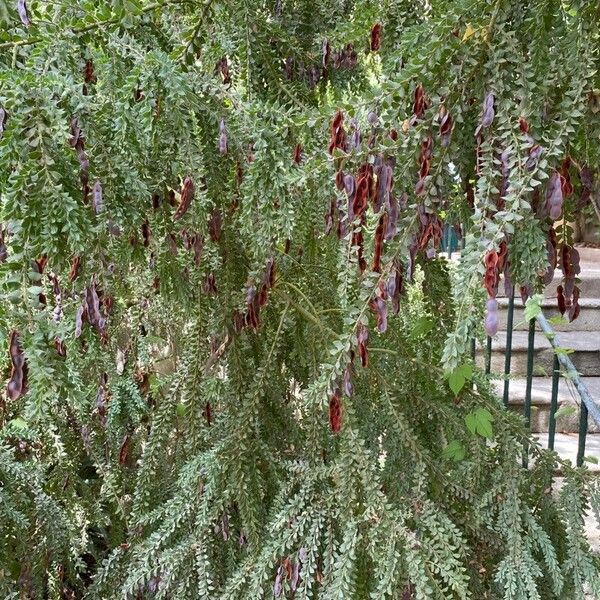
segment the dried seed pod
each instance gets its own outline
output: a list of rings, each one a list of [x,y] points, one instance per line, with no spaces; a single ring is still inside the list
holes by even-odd
[[[382,27],[380,23],[376,23],[371,29],[370,38],[370,50],[373,52],[377,52],[380,50],[381,42],[381,37]]]
[[[228,146],[227,133],[225,123],[223,119],[221,119],[219,127],[219,140],[218,144],[219,152],[223,155],[227,154],[228,150]]]
[[[566,300],[564,294],[564,290],[562,285],[558,285],[560,286],[557,286],[557,300],[558,308],[562,316],[566,311]]]
[[[71,261],[70,269],[68,278],[70,282],[73,282],[78,277],[79,271],[80,262],[80,258],[79,256],[75,256]]]
[[[487,300],[486,309],[486,314],[484,323],[484,327],[486,332],[488,336],[492,337],[496,335],[498,330],[498,304],[496,298],[491,298]]]
[[[128,433],[124,437],[120,448],[118,461],[119,465],[123,466],[127,464],[129,459],[130,447],[130,437]]]
[[[383,298],[377,296],[370,302],[370,306],[371,310],[375,313],[377,321],[376,328],[379,333],[384,333],[387,328],[387,307],[386,303]]]
[[[180,198],[180,202],[174,216],[174,220],[178,220],[183,217],[189,208],[194,195],[195,189],[193,181],[190,176],[186,176],[184,180]]]
[[[374,248],[374,253],[372,269],[374,272],[381,273],[381,260],[383,249],[384,236],[387,225],[387,213],[384,212],[380,217],[375,233]]]
[[[357,328],[357,341],[360,361],[363,368],[366,368],[368,364],[368,356],[367,345],[369,334],[368,330],[364,324],[360,323]]]
[[[31,25],[31,20],[30,20],[26,2],[25,0],[17,0],[17,10],[22,24],[28,27]]]
[[[100,181],[96,180],[92,188],[92,206],[95,213],[97,215],[103,211],[104,207],[103,199],[102,188]]]
[[[329,421],[331,430],[333,433],[337,433],[341,430],[342,418],[342,410],[341,393],[339,389],[336,389],[332,395],[330,399],[329,406]]]
[[[209,233],[211,240],[216,243],[220,240],[222,228],[222,219],[220,210],[216,207],[212,210],[208,226]]]
[[[18,332],[14,329],[11,333],[9,343],[9,351],[12,367],[10,378],[7,387],[7,395],[9,399],[16,400],[27,392],[27,362],[24,355]]]
[[[344,118],[341,110],[339,110],[335,115],[331,125],[331,136],[328,148],[329,154],[333,154],[335,149],[339,149],[345,152],[347,151],[347,141],[343,123]]]
[[[218,292],[217,286],[216,285],[216,281],[214,273],[210,272],[212,273],[207,274],[204,281],[203,286],[203,290],[207,295],[211,295],[216,296]]]
[[[2,139],[3,134],[6,128],[6,124],[8,119],[8,114],[6,110],[1,106],[0,107],[0,139]]]
[[[422,118],[427,105],[423,89],[423,87],[419,84],[415,89],[414,95],[413,106],[413,110],[414,120]]]
[[[302,159],[302,147],[299,143],[295,145],[293,152],[293,162],[296,164],[300,164],[300,163]]]
[[[494,104],[495,98],[493,93],[488,93],[484,99],[480,121],[475,133],[475,136],[479,138],[483,129],[490,127],[493,121],[495,114],[494,108]]]

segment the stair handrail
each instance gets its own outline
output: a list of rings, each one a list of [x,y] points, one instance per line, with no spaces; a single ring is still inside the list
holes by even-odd
[[[556,333],[552,328],[541,310],[536,316],[537,322],[551,345],[559,361],[564,368],[568,375],[569,380],[573,383],[578,393],[588,412],[593,418],[596,424],[600,426],[600,407],[593,399],[573,363],[566,353],[560,351],[562,347],[559,342]]]

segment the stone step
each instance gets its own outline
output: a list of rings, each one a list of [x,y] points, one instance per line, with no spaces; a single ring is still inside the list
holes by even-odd
[[[558,453],[561,458],[568,460],[575,466],[578,447],[578,434],[573,434],[557,433],[555,436],[554,450]],[[585,457],[592,459],[584,462],[590,471],[600,472],[600,434],[588,434],[586,440]],[[542,447],[548,448],[548,437],[544,434],[536,434],[535,437]],[[592,462],[595,458],[599,464]]]
[[[600,298],[580,298],[579,303],[581,311],[577,319],[569,323],[566,317],[560,322],[555,322],[551,323],[553,329],[558,332],[565,331],[582,331],[586,332],[600,330]],[[519,297],[515,301],[515,305],[513,319],[513,329],[518,330],[528,330],[528,325],[524,316],[524,308]],[[508,313],[508,309],[509,299],[505,297],[498,297],[498,307],[499,327],[502,329],[506,328]],[[548,319],[561,316],[558,310],[556,299],[552,298],[544,298],[541,305],[545,315]]]
[[[532,390],[531,399],[532,403],[531,428],[533,432],[547,432],[550,410],[552,379],[544,377],[534,377],[532,381]],[[579,411],[580,401],[578,393],[570,380],[560,377],[557,400],[559,408],[566,406],[573,406],[577,410],[571,414],[559,417],[556,423],[556,431],[565,433],[578,432],[579,428]],[[523,411],[526,388],[526,378],[514,378],[509,381],[509,408],[520,413]],[[582,380],[593,399],[600,403],[600,377],[583,377]],[[588,420],[588,431],[595,433],[600,433],[600,425],[590,416]],[[494,380],[494,386],[501,397],[503,393],[504,380]]]
[[[563,348],[574,350],[569,356],[575,367],[582,376],[600,377],[600,330],[593,330],[588,332],[573,331],[561,332],[557,335]],[[534,350],[534,374],[538,376],[547,376],[551,374],[554,354],[552,347],[544,335],[536,332]],[[511,375],[517,376],[526,374],[527,360],[528,331],[514,331],[512,341]],[[503,373],[506,347],[506,331],[499,331],[492,341],[491,366],[492,372]],[[483,351],[479,347],[478,354],[478,364],[482,365],[483,357]]]

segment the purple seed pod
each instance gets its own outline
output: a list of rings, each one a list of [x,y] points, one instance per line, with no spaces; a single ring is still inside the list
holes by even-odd
[[[488,336],[492,337],[496,335],[498,330],[498,312],[497,314],[498,305],[497,300],[492,298],[487,301],[486,310],[486,314],[484,323],[484,327],[486,332]]]
[[[374,127],[377,126],[379,120],[377,115],[374,111],[370,111],[367,116],[367,120],[370,125]]]

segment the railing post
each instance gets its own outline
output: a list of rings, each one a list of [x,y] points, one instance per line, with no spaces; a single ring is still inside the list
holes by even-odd
[[[491,370],[491,360],[492,342],[492,338],[489,336],[487,336],[486,341],[485,367],[485,372],[486,374],[490,374]]]
[[[507,319],[506,340],[505,359],[504,374],[505,378],[504,380],[503,403],[507,407],[509,403],[509,377],[511,369],[512,347],[513,326],[514,312],[514,285],[511,289],[509,301]]]
[[[535,330],[535,318],[531,318],[529,322],[527,358],[527,376],[524,409],[524,415],[528,429],[531,427],[531,399],[533,372],[534,354]],[[526,441],[524,444],[523,461],[523,467],[527,469],[528,463],[528,445]]]
[[[576,463],[577,467],[582,466],[584,458],[585,453],[586,439],[588,428],[588,411],[587,407],[585,403],[582,398],[580,406],[579,436],[578,441],[578,449]]]
[[[554,447],[556,426],[556,417],[558,390],[560,375],[560,364],[558,359],[558,355],[554,352],[553,362],[552,385],[550,410],[548,428],[548,448],[553,451]]]

